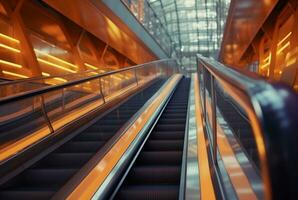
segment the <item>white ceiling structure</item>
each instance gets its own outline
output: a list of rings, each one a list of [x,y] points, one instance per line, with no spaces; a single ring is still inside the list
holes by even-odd
[[[201,54],[205,56],[217,58],[223,35],[224,27],[227,16],[230,0],[124,0],[128,5],[129,3],[131,9],[136,16],[158,42],[163,49],[167,52],[169,56],[178,58],[184,68],[191,71],[196,69],[196,54]]]

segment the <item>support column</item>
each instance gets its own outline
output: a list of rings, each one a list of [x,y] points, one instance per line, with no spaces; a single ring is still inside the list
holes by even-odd
[[[30,69],[33,77],[36,76],[41,76],[41,70],[34,51],[33,47],[31,43],[28,35],[26,32],[25,26],[22,19],[20,12],[21,9],[25,0],[20,0],[17,5],[14,11],[10,11],[12,12],[11,17],[12,24],[14,29],[17,34],[18,39],[20,40],[23,57],[23,58],[26,62],[27,66],[30,66]],[[7,9],[10,6],[6,6]]]

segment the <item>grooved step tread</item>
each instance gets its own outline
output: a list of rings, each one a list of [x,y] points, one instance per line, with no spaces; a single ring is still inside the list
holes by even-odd
[[[91,159],[91,158],[93,154],[91,153],[52,153],[44,159],[35,165],[34,164],[35,168],[78,168],[82,166],[86,162]]]
[[[123,187],[123,190],[121,190],[117,199],[122,200],[142,200],[146,199],[147,200],[173,200],[177,199],[178,200],[179,190],[179,186],[177,185],[155,185],[147,186],[149,185],[144,186],[140,185],[142,186],[137,185],[133,186],[129,185],[131,186],[127,186]]]
[[[182,151],[143,151],[145,152],[141,152],[139,156],[139,163],[142,165],[146,164],[148,165],[152,165],[156,164],[161,165],[177,165],[181,163],[182,155]]]
[[[128,184],[132,183],[132,184],[153,185],[157,184],[161,185],[167,185],[171,184],[178,185],[180,181],[180,166],[160,166],[156,165],[158,166],[139,166],[135,167],[131,170],[130,175],[128,178]]]
[[[150,136],[152,140],[179,140],[184,139],[184,133],[185,135],[184,131],[153,131]]]
[[[50,199],[54,194],[54,192],[52,191],[48,191],[30,190],[24,190],[26,191],[21,190],[19,191],[4,191],[0,192],[0,199],[7,200],[5,199],[23,200],[33,200]]]
[[[159,131],[185,131],[185,126],[183,123],[182,125],[178,124],[157,124],[157,125],[154,130]]]
[[[79,135],[74,138],[74,141],[105,141],[111,138],[113,136],[109,133],[101,132],[86,132],[84,133]]]
[[[99,148],[105,144],[105,142],[101,141],[72,141],[60,148],[57,152],[72,153],[87,153],[96,152]]]
[[[23,185],[26,187],[44,187],[49,188],[56,187],[64,183],[77,172],[77,169],[30,169],[28,170],[22,174],[21,181],[18,185]]]
[[[150,140],[145,144],[144,149],[146,151],[178,151],[182,149],[183,149],[184,140]]]

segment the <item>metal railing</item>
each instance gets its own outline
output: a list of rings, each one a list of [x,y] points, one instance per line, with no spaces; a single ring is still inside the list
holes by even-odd
[[[218,171],[218,145],[217,141],[218,137],[217,122],[218,124],[217,107],[216,86],[220,85],[224,92],[240,106],[246,113],[251,125],[254,139],[256,143],[261,170],[261,174],[264,186],[265,199],[293,199],[297,198],[297,190],[295,189],[298,185],[298,175],[297,171],[298,159],[297,155],[298,151],[297,145],[298,139],[297,131],[298,129],[298,98],[296,93],[287,86],[280,84],[269,83],[255,77],[250,77],[228,67],[214,60],[198,55],[197,57],[199,81],[201,89],[200,90],[202,103],[204,126],[210,126],[204,130],[209,131],[210,137],[210,155],[212,162],[212,171]],[[211,112],[207,108],[207,101],[210,102]]]
[[[104,74],[110,72],[115,72],[115,70],[104,68],[106,69],[94,69],[76,73],[68,73],[59,75],[47,76],[41,76],[22,79],[15,80],[11,81],[6,81],[0,82],[0,99],[5,97],[14,95],[32,90],[41,89],[47,86],[64,84],[62,83],[83,79],[88,77],[92,77],[95,75]],[[138,65],[132,67],[136,67],[146,65],[153,64],[157,62],[163,62],[172,61],[175,59],[162,59],[160,60],[151,62]],[[122,69],[120,70],[126,70],[131,68],[131,67],[127,67]]]
[[[93,69],[75,73],[67,73],[56,75],[42,76],[36,76],[28,78],[25,78],[13,80],[6,80],[2,82],[0,82],[0,87],[2,87],[6,85],[9,85],[21,83],[40,82],[45,82],[45,80],[50,79],[62,77],[68,78],[66,77],[77,77],[77,80],[80,76],[80,78],[88,76],[89,73],[95,75],[105,73],[103,72],[114,71],[111,69],[106,69],[105,67],[105,70],[101,69]]]
[[[67,124],[72,123],[85,115],[101,106],[111,99],[120,95],[132,89],[145,84],[156,79],[167,78],[173,74],[179,72],[176,60],[172,59],[165,59],[122,69],[108,72],[87,77],[76,80],[72,80],[62,84],[56,85],[50,85],[37,89],[28,91],[14,95],[0,98],[0,135],[1,139],[0,148],[0,162],[3,158],[1,152],[3,152],[17,141],[22,141],[29,137],[34,133],[35,138],[37,141],[40,134],[40,139],[46,135],[51,134]],[[25,85],[25,82],[20,83]]]

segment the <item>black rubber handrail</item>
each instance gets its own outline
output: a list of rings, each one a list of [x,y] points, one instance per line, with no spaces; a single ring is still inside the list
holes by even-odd
[[[269,83],[263,80],[250,77],[228,67],[212,59],[206,58],[197,54],[198,66],[198,70],[204,74],[207,70],[211,74],[213,81],[219,82],[222,86],[225,92],[239,103],[247,113],[251,123],[255,140],[256,140],[261,167],[261,172],[265,188],[265,199],[296,199],[298,194],[297,185],[298,187],[298,150],[297,146],[298,142],[298,95],[288,86],[278,83]]]
[[[151,64],[156,64],[168,61],[177,61],[174,59],[161,59],[163,60],[158,60],[150,62],[143,64],[136,65],[134,66],[121,69],[107,72],[100,74],[84,78],[77,80],[67,82],[62,84],[50,86],[48,86],[38,89],[25,92],[16,95],[5,97],[0,99],[0,105],[1,105],[25,99],[29,97],[31,97],[43,94],[54,91],[60,89],[72,86],[86,82],[100,78],[111,75],[126,71],[133,70],[144,67],[151,66]]]

